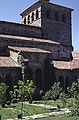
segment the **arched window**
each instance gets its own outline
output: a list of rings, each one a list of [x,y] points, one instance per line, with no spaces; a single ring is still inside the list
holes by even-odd
[[[32,14],[32,23],[34,20],[34,11]]]
[[[26,16],[24,19],[24,24],[26,24]]]
[[[30,16],[29,14],[27,20],[28,18],[28,24],[30,24]]]
[[[39,17],[39,12],[40,11],[36,10],[36,21]]]
[[[58,14],[59,13],[55,12],[55,20],[58,21]]]

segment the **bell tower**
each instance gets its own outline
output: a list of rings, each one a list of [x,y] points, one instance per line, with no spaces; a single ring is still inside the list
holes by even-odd
[[[62,6],[56,4],[50,3],[50,0],[38,0],[37,2],[27,9],[21,13],[22,19],[23,20],[22,23],[28,25],[39,27],[41,27],[41,37],[45,39],[51,39],[49,40],[57,42],[65,46],[70,50],[72,50],[73,46],[72,48],[72,35],[71,20],[71,13],[73,9]]]

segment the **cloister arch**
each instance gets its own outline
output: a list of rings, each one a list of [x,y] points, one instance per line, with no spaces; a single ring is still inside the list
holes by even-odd
[[[64,84],[65,86],[64,79],[63,75],[60,75],[58,78],[58,82],[60,82],[60,86],[64,89]]]
[[[69,88],[71,84],[70,76],[66,76],[65,81],[65,90],[66,92],[68,86]]]
[[[35,72],[35,85],[38,87],[36,88],[42,89],[42,70],[41,69],[37,69]]]

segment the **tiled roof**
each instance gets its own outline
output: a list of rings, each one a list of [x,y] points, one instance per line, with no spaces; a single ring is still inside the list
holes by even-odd
[[[2,40],[6,39],[4,40],[8,39],[12,39],[23,40],[27,41],[38,42],[47,43],[56,44],[60,44],[60,43],[52,41],[53,40],[42,39],[36,38],[24,37],[20,36],[10,35],[0,34],[0,38],[4,39]]]
[[[73,60],[68,62],[69,61],[52,61],[53,64],[54,62],[54,67],[60,69],[79,69],[79,51],[74,51],[72,52]]]
[[[71,62],[71,69],[79,69],[79,59],[73,59]]]
[[[73,59],[79,59],[79,51],[73,51],[72,53]]]
[[[46,51],[46,50],[36,48],[24,47],[11,47],[9,46],[10,49],[12,50],[12,49],[18,52],[22,51],[26,52],[37,53],[46,53],[50,54],[51,52],[50,51]]]
[[[20,67],[18,63],[17,63],[10,57],[0,57],[0,67]]]
[[[71,68],[70,63],[69,61],[52,61],[52,63],[53,63],[55,68],[60,69],[70,69]]]
[[[71,68],[74,69],[79,69],[79,51],[74,51],[72,52],[73,60],[71,62]]]

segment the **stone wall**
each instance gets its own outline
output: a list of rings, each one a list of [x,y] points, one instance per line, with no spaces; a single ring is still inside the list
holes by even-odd
[[[41,28],[39,27],[30,26],[17,23],[13,23],[9,22],[0,21],[0,34],[14,35],[23,36],[36,37],[40,38],[41,36]]]
[[[42,26],[42,36],[44,37],[60,43],[66,45],[70,45],[70,46],[72,45],[71,32],[71,10],[63,7],[58,6],[53,4],[47,4],[49,3],[42,5],[42,12],[41,10],[42,14],[42,19],[41,17],[42,21],[42,24],[41,22]],[[64,21],[63,18],[63,14],[64,16]]]
[[[43,40],[42,38],[42,40],[38,39],[33,39],[33,38],[29,40],[29,38],[25,38],[21,37],[23,38],[9,36],[3,37],[0,39],[1,42],[0,45],[4,44],[3,45],[11,46],[26,47],[31,47],[43,49],[48,51],[52,52],[52,56],[51,54],[52,59],[56,59],[59,60],[57,59],[66,60],[70,60],[71,58],[71,51],[70,51],[66,48],[63,46],[57,43],[54,43],[52,40],[52,42],[47,40]]]
[[[21,79],[21,68],[20,67],[18,68],[18,67],[6,67],[6,68],[5,67],[0,67],[0,80],[2,80],[3,82],[6,82],[9,83],[9,85],[11,84],[12,86],[14,83],[17,83],[18,80]],[[7,79],[7,77],[6,76],[10,77]],[[9,82],[9,80],[11,81]],[[10,82],[12,82],[10,83]],[[9,78],[10,78],[10,79]],[[8,81],[7,81],[8,80]]]

